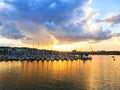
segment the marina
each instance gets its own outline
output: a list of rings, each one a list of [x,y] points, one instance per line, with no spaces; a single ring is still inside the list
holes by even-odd
[[[89,54],[85,53],[78,54],[77,55],[76,50],[74,50],[70,52],[63,52],[48,50],[40,50],[36,49],[24,48],[17,48],[5,47],[1,49],[0,61],[14,61],[12,60],[18,61],[22,61],[26,60],[30,61],[37,60],[37,61],[42,60],[48,60],[46,61],[53,60],[75,60],[82,59],[86,60],[89,59],[91,60],[92,58]]]
[[[0,90],[120,90],[120,4],[120,0],[102,0],[100,3],[100,0],[0,0]]]

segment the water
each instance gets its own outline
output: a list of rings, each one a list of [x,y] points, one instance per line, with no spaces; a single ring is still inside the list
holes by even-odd
[[[40,61],[26,62],[28,61],[20,62],[13,61],[11,62],[0,62],[0,90],[120,90],[120,56],[115,56],[116,60],[114,61],[112,57],[113,56],[93,56],[93,60],[81,61],[83,60],[65,61]]]

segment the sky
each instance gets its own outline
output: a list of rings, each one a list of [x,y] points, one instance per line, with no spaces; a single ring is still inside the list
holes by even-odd
[[[65,50],[70,50],[74,49],[81,50],[88,50],[86,51],[95,50],[93,51],[100,50],[120,50],[119,45],[120,47],[120,24],[120,8],[118,4],[120,3],[120,0],[102,0],[104,1],[96,0],[0,0],[0,46],[24,47],[33,47],[37,48],[42,49]]]

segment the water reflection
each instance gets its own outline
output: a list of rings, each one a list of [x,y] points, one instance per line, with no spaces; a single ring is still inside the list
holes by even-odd
[[[110,56],[95,56],[94,55],[93,60],[84,61],[80,60],[68,61],[36,61],[30,62],[26,61],[22,62],[18,62],[14,61],[10,62],[0,62],[0,90],[119,90],[120,88],[120,67],[120,63],[118,55],[115,62],[114,62]]]

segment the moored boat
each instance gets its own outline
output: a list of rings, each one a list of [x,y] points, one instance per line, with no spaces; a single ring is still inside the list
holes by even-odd
[[[90,55],[86,54],[82,54],[81,57],[82,60],[92,60],[92,57]]]

